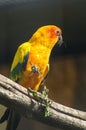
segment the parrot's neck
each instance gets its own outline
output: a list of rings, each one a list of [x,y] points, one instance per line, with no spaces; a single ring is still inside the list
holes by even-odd
[[[43,46],[45,48],[49,49],[49,51],[52,51],[53,48],[57,41],[57,40],[46,38],[46,36],[44,37],[45,36],[41,37],[42,36],[38,37],[34,35],[33,36],[29,41],[30,42],[32,46]]]

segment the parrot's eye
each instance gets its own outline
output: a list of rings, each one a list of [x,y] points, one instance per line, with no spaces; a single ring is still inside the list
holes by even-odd
[[[60,33],[57,29],[56,31],[56,35],[59,36],[60,36]]]

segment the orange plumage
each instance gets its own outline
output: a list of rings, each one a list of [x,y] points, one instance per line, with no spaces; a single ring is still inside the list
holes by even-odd
[[[16,81],[23,86],[27,88],[31,88],[35,90],[38,90],[41,83],[43,79],[44,79],[48,72],[49,68],[49,60],[50,54],[52,50],[52,49],[56,43],[61,44],[62,42],[62,33],[61,29],[56,26],[52,25],[48,25],[40,28],[36,31],[28,42],[24,43],[19,46],[14,58],[13,64],[12,64],[10,76],[12,80]],[[37,68],[38,72],[32,70],[32,66]]]
[[[62,32],[60,28],[56,26],[52,25],[48,25],[40,28],[34,33],[29,41],[24,43],[19,46],[15,55],[12,65],[10,73],[10,78],[14,81],[18,83],[24,87],[27,88],[32,88],[32,89],[37,91],[38,90],[41,83],[43,81],[47,74],[49,70],[49,60],[51,52],[55,44],[57,43],[61,45],[62,43]],[[2,116],[2,120],[4,116],[8,116],[9,115],[7,126],[6,130],[16,130],[16,129],[21,118],[21,117],[20,113],[19,113],[14,110],[7,109],[3,117]],[[7,117],[6,118],[7,120]]]

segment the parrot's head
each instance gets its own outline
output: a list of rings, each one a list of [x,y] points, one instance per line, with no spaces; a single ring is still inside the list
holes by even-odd
[[[54,25],[48,25],[40,27],[36,32],[35,32],[30,40],[30,42],[35,43],[35,40],[37,44],[40,44],[45,46],[49,48],[53,48],[56,43],[58,43],[60,46],[63,42],[62,34],[62,30],[58,27]]]

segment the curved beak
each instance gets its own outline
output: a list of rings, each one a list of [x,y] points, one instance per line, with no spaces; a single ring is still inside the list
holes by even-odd
[[[59,37],[59,41],[58,41],[57,45],[61,46],[64,41],[63,42],[63,38],[61,34]]]

